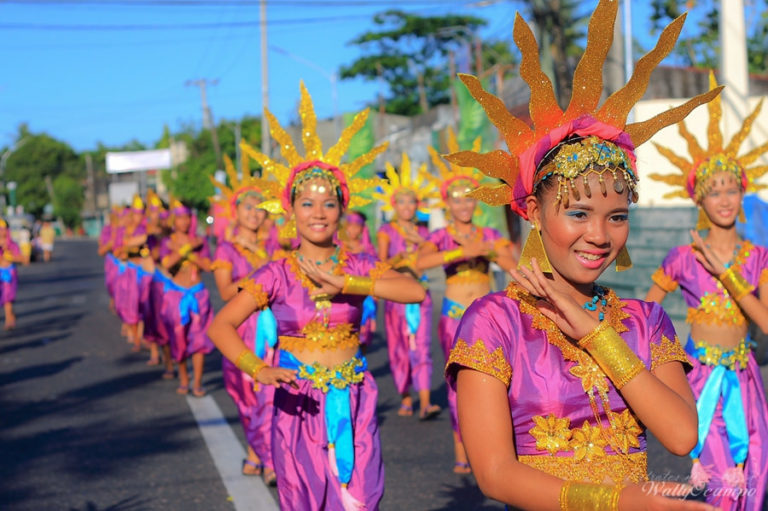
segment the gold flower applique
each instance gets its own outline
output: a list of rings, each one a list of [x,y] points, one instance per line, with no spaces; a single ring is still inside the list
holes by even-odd
[[[619,449],[622,453],[628,453],[630,447],[640,448],[638,436],[642,433],[642,430],[633,416],[627,408],[622,413],[618,414],[614,412],[609,412],[611,427],[611,436],[616,444],[614,447]]]
[[[591,426],[588,421],[584,421],[582,427],[577,429],[572,430],[571,447],[574,453],[574,459],[577,461],[585,460],[590,461],[594,458],[603,458],[606,454],[604,450],[608,442],[602,437],[602,428]]]
[[[558,452],[569,450],[569,443],[572,435],[569,418],[559,418],[550,413],[546,418],[539,416],[534,416],[533,419],[536,425],[528,431],[536,440],[536,445],[537,449],[549,451],[548,452],[553,455]]]

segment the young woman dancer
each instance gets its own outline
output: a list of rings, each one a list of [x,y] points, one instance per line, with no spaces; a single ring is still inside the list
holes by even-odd
[[[490,262],[495,262],[505,270],[513,269],[515,260],[511,243],[495,229],[473,225],[473,217],[478,201],[466,194],[477,187],[482,176],[474,169],[461,167],[451,164],[447,166],[434,149],[429,147],[430,155],[439,172],[440,193],[450,218],[447,226],[431,233],[420,249],[415,267],[420,271],[443,265],[446,276],[446,287],[438,329],[438,335],[446,362],[460,320],[465,310],[474,300],[491,292]],[[448,386],[448,400],[453,431],[455,462],[453,469],[456,474],[470,473],[471,469],[463,445],[458,425],[455,390]],[[448,149],[453,152],[458,151],[458,144],[453,129],[448,129]],[[474,142],[474,149],[479,149],[480,138]]]
[[[192,358],[193,382],[192,392],[195,397],[203,397],[205,393],[202,382],[204,355],[210,353],[214,347],[206,332],[213,316],[208,290],[204,286],[200,275],[200,271],[210,271],[209,249],[205,239],[197,237],[196,220],[192,211],[177,200],[172,200],[170,208],[171,222],[173,231],[169,237],[164,240],[161,249],[161,265],[173,277],[165,283],[164,295],[163,318],[170,340],[170,350],[172,358],[178,363],[179,381],[177,393],[188,394],[190,381],[187,365],[187,359]]]
[[[246,169],[241,181],[230,161],[227,165],[229,186],[214,180],[214,184],[221,192],[221,199],[217,202],[218,208],[233,227],[230,240],[221,240],[216,249],[211,267],[222,300],[226,302],[237,296],[240,283],[249,277],[254,271],[270,261],[272,255],[278,247],[275,240],[269,239],[265,223],[268,212],[264,209],[267,199],[278,196],[272,184],[257,178],[251,178]],[[228,359],[222,358],[222,371],[226,390],[237,406],[240,419],[247,441],[247,458],[243,460],[242,473],[246,475],[262,475],[266,484],[276,484],[271,452],[271,419],[273,408],[274,388],[267,385],[254,390],[254,379],[241,371]],[[262,332],[266,328],[263,323],[269,319],[274,325],[274,317],[270,312],[252,314],[238,329],[238,334],[249,349],[253,351],[270,365],[274,364],[274,345],[270,346]]]
[[[432,335],[432,302],[428,289],[425,300],[420,304],[403,304],[389,301],[385,302],[385,323],[390,367],[395,386],[401,398],[398,416],[413,416],[413,400],[410,393],[411,385],[419,395],[419,419],[426,420],[436,417],[441,411],[439,406],[431,403],[430,393],[432,370],[431,345]],[[403,152],[399,172],[387,161],[386,166],[386,176],[389,182],[381,187],[382,192],[373,194],[373,198],[380,201],[382,211],[393,211],[394,215],[391,221],[381,226],[377,234],[379,259],[391,265],[397,271],[408,274],[426,284],[426,276],[414,267],[419,249],[429,235],[428,228],[416,224],[416,210],[428,213],[426,200],[439,199],[439,192],[426,170],[426,163],[422,164],[413,177],[410,160]]]
[[[160,348],[165,349],[167,354],[168,336],[163,324],[161,311],[163,302],[162,285],[158,285],[158,275],[160,264],[160,250],[163,239],[169,234],[166,224],[167,212],[161,199],[151,189],[147,192],[146,201],[146,225],[147,239],[142,259],[141,267],[145,275],[141,285],[141,302],[140,307],[142,319],[142,337],[150,346],[150,358],[147,365],[160,365]],[[164,357],[166,372],[173,372],[172,362],[169,356]]]
[[[377,388],[359,348],[358,334],[364,296],[375,296],[384,299],[417,302],[424,298],[424,290],[415,280],[393,271],[368,254],[349,254],[333,243],[344,209],[366,202],[356,194],[379,183],[377,179],[357,179],[353,177],[363,165],[370,163],[386,146],[382,145],[348,163],[340,163],[351,138],[366,121],[367,111],[358,115],[324,156],[315,128],[316,119],[310,97],[302,83],[300,110],[306,156],[300,156],[291,140],[268,111],[271,132],[290,168],[249,149],[267,173],[280,181],[283,206],[291,214],[300,238],[300,247],[283,259],[266,264],[242,284],[244,291],[228,302],[215,318],[209,332],[222,353],[261,384],[276,386],[273,422],[273,452],[281,510],[376,510],[383,491],[384,480],[376,412]],[[279,337],[279,367],[270,367],[245,346],[236,329],[254,311],[269,305],[277,318]]]
[[[590,22],[587,49],[575,71],[572,100],[564,113],[554,100],[552,85],[539,68],[538,48],[530,28],[518,16],[514,28],[515,39],[522,52],[521,74],[531,88],[530,112],[534,129],[508,113],[499,99],[482,89],[479,79],[464,74],[462,80],[506,138],[508,150],[483,154],[464,152],[447,157],[458,165],[474,166],[505,182],[500,186],[482,187],[472,194],[494,204],[509,203],[513,210],[534,224],[521,255],[521,267],[511,272],[516,281],[505,290],[476,300],[463,316],[445,372],[450,384],[456,386],[460,428],[475,476],[484,494],[520,509],[609,510],[662,509],[713,509],[705,503],[667,499],[661,492],[676,496],[690,488],[676,483],[644,483],[648,480],[644,428],[648,427],[668,450],[683,456],[695,445],[696,411],[682,365],[687,360],[668,317],[658,304],[620,299],[610,290],[596,284],[597,278],[615,261],[619,270],[632,265],[625,247],[628,231],[628,207],[637,198],[634,148],[659,129],[684,117],[693,107],[712,98],[718,91],[702,95],[649,121],[626,125],[626,117],[634,101],[642,96],[653,68],[670,50],[683,21],[678,19],[662,33],[659,45],[639,63],[628,85],[615,93],[597,110],[602,88],[601,69],[611,41],[618,2],[601,0]]]
[[[761,375],[752,351],[754,344],[747,333],[748,321],[754,321],[763,332],[768,332],[768,250],[739,238],[735,222],[740,214],[744,193],[762,188],[754,181],[768,171],[768,167],[749,166],[760,154],[768,152],[768,143],[742,156],[738,156],[739,149],[760,109],[760,104],[747,119],[738,134],[725,147],[719,125],[721,106],[719,97],[707,105],[709,110],[708,147],[703,149],[682,122],[678,127],[691,152],[692,162],[657,144],[659,151],[680,168],[682,174],[662,176],[654,173],[651,177],[683,188],[667,195],[690,197],[699,208],[700,221],[696,229],[709,229],[706,238],[691,230],[693,244],[673,248],[653,276],[654,283],[645,298],[659,303],[679,285],[688,307],[687,321],[692,329],[684,347],[694,368],[687,375],[697,401],[699,425],[697,445],[689,455],[693,458],[692,483],[706,486],[708,501],[726,510],[762,510],[768,476],[768,448],[763,444],[768,435],[768,408]],[[716,86],[714,75],[710,74],[711,89]]]
[[[145,207],[142,199],[137,194],[133,199],[125,220],[125,226],[119,234],[121,238],[119,253],[119,257],[124,264],[120,269],[119,275],[116,280],[115,292],[117,313],[123,323],[128,342],[132,344],[132,352],[140,352],[142,345],[141,314],[142,292],[147,285],[147,279],[152,277],[142,269],[142,260],[147,254],[146,244],[147,238],[144,211]]]
[[[24,264],[28,263],[27,259],[21,252],[19,247],[11,238],[7,222],[0,218],[0,301],[2,302],[5,316],[4,330],[10,330],[16,327],[16,317],[13,310],[13,303],[15,299],[18,286],[18,276],[16,264]]]
[[[102,228],[98,242],[98,255],[104,257],[104,271],[105,285],[109,298],[109,307],[111,312],[115,313],[114,294],[114,283],[119,271],[118,260],[113,254],[116,235],[119,227],[119,216],[121,208],[114,206],[110,209],[109,218],[109,222]]]

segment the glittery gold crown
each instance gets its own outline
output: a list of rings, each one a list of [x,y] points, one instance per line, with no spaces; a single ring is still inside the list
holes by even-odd
[[[648,120],[627,125],[627,117],[635,103],[642,98],[654,69],[673,48],[683,24],[685,15],[678,18],[664,29],[654,49],[637,62],[633,75],[625,86],[613,94],[598,108],[602,90],[602,68],[613,39],[614,24],[619,2],[615,0],[601,0],[591,18],[588,31],[587,47],[574,72],[571,100],[565,112],[558,105],[551,82],[540,67],[538,45],[530,28],[518,13],[514,26],[514,39],[522,54],[520,73],[531,89],[529,109],[533,127],[510,113],[498,97],[484,90],[479,80],[472,75],[459,75],[469,92],[481,105],[506,142],[509,151],[497,150],[483,154],[472,151],[459,152],[445,157],[458,165],[478,168],[487,175],[502,180],[504,184],[478,187],[471,195],[491,205],[510,204],[513,210],[527,219],[525,198],[534,192],[534,179],[539,165],[547,154],[565,140],[574,137],[581,139],[592,136],[609,141],[627,154],[634,172],[634,149],[662,128],[682,120],[695,107],[713,99],[721,90],[716,89],[695,97],[682,105],[659,114]],[[589,161],[585,169],[596,163]]]
[[[131,204],[131,209],[138,211],[143,211],[144,209],[144,203],[141,197],[137,194],[136,193],[133,197]]]
[[[406,153],[402,153],[401,163],[398,170],[389,162],[385,162],[387,182],[380,186],[381,192],[372,193],[372,198],[380,201],[382,211],[392,211],[394,199],[396,195],[405,191],[414,194],[419,203],[419,212],[428,213],[427,203],[428,199],[436,199],[440,197],[437,185],[427,171],[426,162],[419,166],[414,177],[410,160]]]
[[[146,197],[146,202],[149,208],[154,209],[163,209],[163,202],[153,189],[149,188],[147,192]]]
[[[290,205],[292,188],[295,182],[301,182],[303,174],[315,171],[319,174],[325,173],[333,176],[339,182],[342,205],[346,208],[360,207],[370,202],[370,198],[360,193],[382,184],[384,180],[375,178],[356,178],[355,175],[365,166],[373,162],[378,155],[385,151],[388,143],[381,144],[351,161],[342,163],[342,159],[349,148],[352,137],[364,126],[369,114],[369,108],[356,115],[350,125],[344,129],[337,143],[323,153],[321,141],[317,133],[317,121],[312,100],[302,80],[300,84],[301,95],[299,109],[302,127],[301,135],[306,155],[299,154],[290,136],[282,127],[272,113],[265,109],[265,114],[269,122],[271,136],[279,143],[281,153],[287,165],[278,162],[260,152],[245,142],[241,141],[241,148],[245,155],[258,161],[263,169],[263,176],[270,176],[277,181],[281,190],[282,206],[287,209]]]
[[[238,174],[231,159],[226,155],[224,155],[225,170],[227,175],[229,186],[210,176],[212,184],[222,192],[218,201],[211,197],[211,201],[219,204],[225,216],[231,219],[235,217],[235,210],[239,199],[244,193],[255,192],[259,197],[258,207],[272,213],[278,213],[282,211],[279,200],[280,186],[277,181],[260,178],[251,175],[247,159],[243,158],[242,179]]]
[[[476,188],[485,177],[483,173],[471,166],[461,165],[449,162],[447,165],[443,157],[431,146],[427,147],[431,159],[437,170],[437,184],[439,188],[441,197],[445,200],[448,197],[450,188],[463,184],[468,184],[470,189]],[[452,127],[448,127],[447,132],[447,147],[450,152],[455,153],[460,150],[456,135]],[[476,152],[480,150],[482,142],[481,137],[477,137],[472,144],[472,151]],[[465,187],[461,190],[457,190],[457,193],[464,194]]]
[[[768,165],[760,165],[749,167],[759,157],[768,152],[768,142],[739,157],[740,146],[750,133],[752,125],[762,106],[762,99],[727,145],[723,148],[723,135],[719,126],[722,113],[721,98],[717,97],[707,105],[709,120],[707,132],[708,145],[706,149],[700,146],[696,139],[688,130],[684,122],[678,123],[679,134],[686,140],[691,160],[677,154],[667,147],[653,143],[659,152],[680,170],[680,174],[651,174],[650,178],[663,182],[678,189],[665,194],[664,198],[680,197],[691,198],[698,203],[709,191],[709,177],[722,172],[732,173],[741,183],[744,192],[753,192],[768,187],[755,182],[768,171]],[[709,77],[710,89],[714,89],[717,85],[714,75],[711,71]]]

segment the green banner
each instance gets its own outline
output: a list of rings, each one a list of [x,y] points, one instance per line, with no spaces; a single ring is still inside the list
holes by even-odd
[[[366,122],[360,130],[352,137],[347,154],[347,161],[352,162],[358,157],[372,150],[375,144],[375,128],[376,112],[371,111]],[[373,202],[365,206],[356,209],[366,215],[369,229],[373,236],[376,231],[376,206]],[[362,178],[368,178],[375,177],[376,171],[375,162],[361,168],[356,176]],[[352,122],[356,114],[352,113],[343,114],[344,127],[349,126]],[[371,191],[366,192],[366,195],[370,196]]]

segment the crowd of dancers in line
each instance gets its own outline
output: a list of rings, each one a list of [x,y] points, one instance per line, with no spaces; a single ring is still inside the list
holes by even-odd
[[[218,183],[217,209],[224,217],[212,256],[197,229],[195,213],[174,199],[167,208],[155,194],[115,211],[100,240],[107,288],[126,337],[137,352],[148,341],[151,364],[165,364],[164,378],[179,378],[178,393],[202,396],[203,357],[216,347],[222,352],[225,387],[237,405],[249,448],[242,470],[277,485],[281,509],[377,510],[384,491],[384,471],[376,416],[377,388],[365,358],[378,306],[384,306],[389,363],[401,403],[397,414],[427,420],[442,412],[431,400],[431,300],[424,271],[442,266],[447,280],[437,334],[443,350],[457,474],[472,472],[485,495],[520,509],[604,510],[663,509],[761,510],[768,476],[768,407],[747,327],[750,320],[768,332],[768,250],[740,238],[735,227],[744,194],[760,187],[757,181],[768,169],[754,163],[768,145],[740,154],[760,105],[726,145],[720,130],[720,89],[710,76],[710,90],[647,121],[626,124],[629,111],[644,92],[653,69],[671,50],[684,21],[679,18],[663,31],[656,47],[640,60],[629,82],[597,108],[602,92],[600,73],[612,38],[617,2],[601,0],[590,22],[587,49],[575,71],[572,100],[564,111],[555,101],[552,85],[538,66],[538,46],[527,24],[518,17],[513,34],[523,56],[520,72],[531,88],[530,115],[533,127],[515,116],[472,75],[460,77],[506,142],[507,151],[460,150],[452,133],[447,156],[431,153],[436,173],[412,167],[406,154],[380,178],[361,178],[358,171],[383,154],[384,144],[354,159],[345,158],[352,136],[366,123],[367,111],[358,114],[331,148],[322,149],[310,96],[302,84],[299,111],[304,154],[268,111],[271,132],[283,159],[269,158],[243,141],[243,176],[228,165],[228,183]],[[633,265],[625,244],[629,234],[629,206],[638,199],[635,148],[675,122],[687,142],[691,160],[657,145],[680,172],[648,176],[679,188],[671,193],[691,198],[700,209],[700,221],[690,243],[672,250],[655,273],[646,300],[621,297],[595,282],[610,266],[621,272]],[[477,201],[508,206],[533,226],[520,254],[498,231],[472,223]],[[690,485],[648,480],[646,429],[671,453],[692,457]],[[689,309],[690,337],[680,341],[660,301],[679,286]],[[708,144],[700,145],[682,122],[692,109],[705,103],[709,111]],[[391,220],[380,225],[373,243],[360,207],[374,199]],[[444,207],[449,223],[432,232],[417,222],[419,210]],[[200,274],[211,270],[225,306],[215,315]],[[505,289],[491,294],[490,265],[494,262],[514,279]],[[261,176],[251,177],[248,162],[259,163]]]

